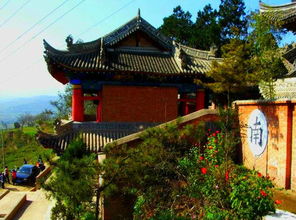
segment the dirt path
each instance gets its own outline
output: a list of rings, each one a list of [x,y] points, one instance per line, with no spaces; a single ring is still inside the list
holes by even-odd
[[[296,214],[296,192],[294,192],[290,190],[275,190],[274,193],[274,200],[279,200],[282,202],[280,206],[278,206],[278,209],[285,210]]]

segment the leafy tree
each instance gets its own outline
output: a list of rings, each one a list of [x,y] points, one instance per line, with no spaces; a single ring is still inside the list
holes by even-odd
[[[25,125],[29,126],[33,126],[35,122],[35,117],[32,115],[28,113],[24,113],[26,114],[22,114],[17,117],[17,121],[20,123],[21,127],[25,126]]]
[[[165,17],[163,20],[164,22],[162,26],[160,26],[159,30],[165,35],[176,41],[181,43],[187,45],[190,38],[191,38],[192,32],[191,34],[192,26],[191,15],[188,11],[184,12],[181,7],[182,6],[177,6],[177,7],[173,9],[173,14],[168,17]]]
[[[211,70],[206,74],[212,81],[204,84],[217,94],[226,94],[229,105],[234,97],[237,99],[246,98],[246,94],[253,88],[261,84],[265,85],[264,89],[267,97],[272,98],[274,94],[273,91],[273,83],[275,79],[283,75],[287,71],[283,65],[280,51],[277,45],[277,41],[280,40],[280,34],[276,26],[272,25],[267,19],[258,14],[254,13],[251,18],[250,23],[252,29],[250,33],[242,38],[242,35],[238,35],[237,37],[230,40],[230,42],[222,47],[222,53],[223,61],[219,62],[213,62]]]
[[[231,39],[229,44],[224,45],[222,48],[222,54],[223,61],[217,62],[218,61],[213,61],[211,70],[206,74],[211,80],[211,82],[203,83],[208,87],[216,94],[221,94],[225,95],[227,100],[230,105],[233,94],[237,95],[234,97],[244,97],[246,92],[250,88],[255,87],[258,83],[258,79],[255,73],[251,60],[252,49],[252,45],[245,41],[238,39]],[[226,99],[221,97],[219,95],[220,101]]]
[[[217,10],[213,10],[210,4],[209,4],[204,7],[203,11],[199,11],[197,14],[196,22],[193,24],[192,35],[190,39],[190,46],[200,49],[208,50],[213,46],[219,46],[221,45],[220,34],[219,36],[220,30],[220,26],[219,26],[217,18],[218,14]]]
[[[198,12],[195,24],[191,20],[191,14],[188,12],[184,12],[180,6],[176,7],[173,11],[173,14],[163,19],[164,21],[159,30],[165,35],[178,42],[195,48],[209,50],[211,46],[217,46],[219,56],[221,53],[221,46],[227,43],[239,33],[241,34],[246,33],[247,28],[247,24],[244,1],[240,0],[222,0],[218,10],[213,10],[210,4],[206,5],[203,10]]]
[[[65,89],[64,93],[58,93],[58,100],[54,101],[51,101],[50,104],[56,108],[56,116],[57,118],[68,119],[68,117],[71,111],[71,107],[72,89],[71,84],[67,84],[67,85],[65,88]]]
[[[253,30],[249,35],[248,39],[253,45],[253,53],[252,62],[255,66],[255,70],[258,76],[261,91],[266,99],[274,99],[274,83],[276,79],[283,76],[287,71],[282,61],[281,50],[278,46],[282,35],[286,32],[280,29],[281,23],[277,21],[268,18],[259,14],[253,13],[251,17],[251,27]]]
[[[223,44],[228,43],[230,38],[231,39],[237,36],[237,33],[244,34],[247,32],[247,22],[245,10],[245,5],[243,0],[221,0],[221,3],[219,7],[219,24],[221,28],[221,32],[220,34]]]
[[[52,120],[52,117],[54,113],[50,110],[46,109],[44,110],[40,113],[35,116],[35,120],[38,121],[48,121]]]
[[[56,201],[55,205],[52,210],[52,219],[82,219],[92,213],[94,204],[91,202],[94,194],[94,187],[96,186],[98,179],[96,178],[96,167],[95,156],[87,152],[85,144],[80,140],[76,140],[71,143],[57,162],[57,166],[54,170],[54,174],[51,179],[42,186],[49,192],[49,196],[54,198]]]
[[[20,123],[18,122],[14,122],[14,128],[16,128],[16,129],[21,127]]]

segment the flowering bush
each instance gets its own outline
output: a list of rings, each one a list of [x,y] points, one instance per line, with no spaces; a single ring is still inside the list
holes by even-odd
[[[208,141],[202,152],[199,148],[192,148],[188,156],[179,161],[179,167],[181,171],[187,178],[187,186],[186,190],[189,197],[193,197],[199,199],[203,209],[202,214],[198,209],[196,214],[205,219],[256,219],[275,211],[275,204],[280,203],[272,201],[272,193],[271,189],[273,186],[272,182],[261,174],[255,171],[251,171],[241,166],[234,164],[231,159],[226,160],[230,152],[225,147],[225,135],[218,130],[208,136]]]
[[[141,136],[142,142],[135,146],[112,146],[105,148],[108,156],[104,163],[104,181],[107,185],[107,189],[114,185],[126,193],[131,193],[137,198],[135,203],[133,216],[134,220],[176,219],[257,219],[275,210],[275,203],[272,199],[272,184],[270,180],[259,173],[247,169],[234,163],[235,153],[239,138],[228,114],[226,118],[220,126],[218,131],[206,130],[204,126],[186,126],[181,129],[178,124],[171,124],[166,127],[149,129]]]

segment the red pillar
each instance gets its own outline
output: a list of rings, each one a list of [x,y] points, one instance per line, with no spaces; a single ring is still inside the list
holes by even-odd
[[[84,120],[84,107],[83,92],[81,86],[82,85],[73,85],[72,102],[72,120],[74,121],[83,122]]]
[[[198,89],[196,93],[196,111],[200,110],[205,108],[205,90],[203,89]]]
[[[181,97],[181,99],[185,99],[185,101],[182,102],[182,111],[183,115],[185,115],[189,114],[189,105],[187,101],[186,100],[188,98],[187,94],[182,94]]]
[[[98,95],[99,101],[98,102],[97,111],[96,122],[102,122],[102,98],[100,92]]]
[[[285,189],[291,189],[291,183],[292,165],[292,144],[293,140],[292,136],[293,126],[293,117],[294,105],[290,102],[292,101],[287,101],[287,127],[286,148],[286,165],[285,184]]]

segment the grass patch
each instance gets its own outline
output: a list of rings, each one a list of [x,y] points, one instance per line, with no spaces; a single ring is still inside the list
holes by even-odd
[[[27,134],[31,136],[35,136],[35,135],[37,132],[37,128],[35,127],[23,127],[22,132],[25,134]],[[19,130],[21,130],[21,128],[15,128],[13,129],[8,129],[8,132],[15,132]]]
[[[18,167],[19,167],[23,164],[24,158],[27,160],[28,164],[36,164],[36,163],[40,154],[45,161],[50,159],[52,155],[52,150],[50,149],[46,149],[40,146],[36,145],[27,145],[22,147],[16,149],[14,148],[10,148],[5,151],[5,165],[6,165],[11,169]],[[1,166],[3,163],[3,158],[1,154]]]
[[[23,130],[24,133],[30,135],[31,136],[35,136],[35,135],[37,132],[37,128],[35,127],[24,127]]]
[[[36,163],[40,154],[44,162],[49,160],[53,157],[53,153],[51,149],[45,149],[36,141],[35,136],[37,129],[34,127],[25,127],[22,129],[12,129],[6,130],[3,134],[3,142],[4,148],[0,150],[0,170],[4,165],[11,169],[22,166],[25,158],[29,164],[36,164]],[[3,155],[3,150],[4,152],[4,158]]]
[[[5,155],[5,163],[8,168],[11,169],[18,167],[19,167],[24,164],[24,159],[26,159],[29,165],[30,164],[36,164],[36,163],[40,154],[44,160],[46,160],[50,158],[52,153],[52,150],[43,148],[43,147],[36,145],[27,145],[16,149],[14,148],[10,148],[6,150]],[[3,165],[3,159],[1,154],[1,159]]]

